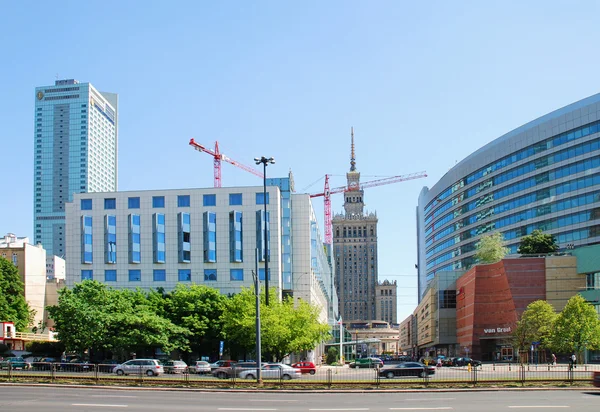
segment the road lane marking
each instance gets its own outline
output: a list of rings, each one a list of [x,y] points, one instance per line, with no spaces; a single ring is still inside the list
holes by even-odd
[[[127,408],[128,406],[129,405],[110,404],[72,404],[72,406],[77,406],[96,407],[101,407],[120,408]]]
[[[437,398],[431,397],[429,398],[408,398],[403,400],[408,401],[429,401],[448,400],[454,400],[457,398]]]
[[[249,399],[250,402],[298,402],[298,400],[294,400],[278,399]]]
[[[138,396],[124,395],[88,395],[91,397],[111,398],[138,398]]]
[[[523,405],[519,406],[508,406],[508,408],[570,408],[570,406],[566,405]]]
[[[368,408],[326,408],[328,409],[322,408],[316,408],[314,409],[309,409],[309,411],[366,411],[371,410]]]
[[[403,408],[388,408],[391,410],[408,410],[406,411],[413,410],[453,410],[453,408],[451,407],[405,407]]]
[[[218,408],[218,410],[229,411],[276,411],[279,409],[273,408],[227,408]]]

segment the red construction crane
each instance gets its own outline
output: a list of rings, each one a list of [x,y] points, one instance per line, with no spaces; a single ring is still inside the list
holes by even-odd
[[[215,147],[214,151],[209,149],[202,145],[198,143],[192,138],[189,142],[189,145],[201,152],[207,153],[213,157],[214,161],[214,188],[221,188],[221,161],[225,161],[229,163],[253,174],[261,178],[265,178],[263,174],[255,169],[249,166],[247,166],[227,157],[227,156],[219,152],[218,141],[215,142]]]
[[[357,187],[353,187],[343,186],[332,189],[329,188],[329,175],[325,175],[325,179],[324,192],[310,195],[311,198],[323,196],[324,198],[324,214],[325,236],[325,243],[332,245],[332,226],[331,203],[330,195],[338,193],[353,191],[358,191],[367,188],[416,179],[427,177],[426,171],[411,174],[396,176],[369,181],[362,183]]]

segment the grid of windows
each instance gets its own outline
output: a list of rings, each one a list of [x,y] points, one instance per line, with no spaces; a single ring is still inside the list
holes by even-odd
[[[501,158],[479,169],[449,186],[429,200],[423,210],[424,216],[425,250],[419,252],[425,260],[425,272],[421,276],[427,281],[433,279],[436,273],[448,270],[466,270],[476,262],[474,255],[477,239],[483,234],[500,230],[507,241],[510,253],[515,253],[518,247],[518,240],[536,229],[552,233],[559,245],[569,242],[584,244],[600,236],[600,190],[600,176],[597,172],[600,167],[600,122],[596,121],[541,140]],[[573,196],[565,197],[569,192],[573,192]],[[420,280],[420,291],[424,287]]]

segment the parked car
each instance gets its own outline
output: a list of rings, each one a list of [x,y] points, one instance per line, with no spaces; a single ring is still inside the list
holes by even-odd
[[[3,369],[14,369],[12,370],[19,369],[25,370],[31,368],[31,364],[27,362],[21,357],[8,357],[0,362],[0,370]]]
[[[163,368],[165,374],[170,373],[174,374],[177,373],[184,373],[188,371],[188,366],[184,361],[178,360],[167,360],[162,363]]]
[[[99,372],[106,373],[111,373],[116,365],[120,365],[118,361],[114,359],[106,359],[99,362],[98,362],[96,366]]]
[[[120,376],[124,375],[133,374],[145,374],[148,376],[157,376],[164,373],[163,367],[158,360],[154,359],[134,359],[123,363],[114,367],[113,372]]]
[[[205,361],[197,361],[190,365],[188,369],[190,373],[203,374],[210,374],[211,372],[211,368],[209,363]]]
[[[232,366],[237,363],[238,362],[236,362],[232,360],[219,360],[215,362],[210,364],[211,371],[222,367],[228,367]]]
[[[482,362],[468,357],[460,357],[455,359],[453,365],[456,366],[468,366],[469,363],[472,367],[476,367],[481,366]]]
[[[307,373],[314,375],[316,372],[316,367],[314,363],[313,362],[301,361],[303,362],[298,362],[291,365],[291,367],[295,368],[300,370],[302,374]]]
[[[239,373],[245,370],[254,368],[255,370],[257,366],[256,362],[241,362],[237,363],[233,363],[232,366],[222,367],[212,370],[212,375],[221,379],[231,378],[235,376],[239,375]]]
[[[70,372],[87,372],[93,369],[94,365],[89,362],[78,358],[72,358],[68,361],[62,361],[59,365],[59,369],[63,371]]]
[[[403,376],[415,376],[424,378],[435,373],[435,366],[431,365],[426,365],[422,363],[418,362],[405,362],[394,365],[385,367],[379,370],[379,376],[388,378],[389,379],[396,377]]]
[[[43,358],[34,359],[34,360],[31,364],[32,369],[35,370],[52,370],[53,366],[57,366],[55,364],[59,361],[55,358],[49,357],[41,357]]]
[[[279,379],[288,380],[302,377],[301,376],[301,371],[300,370],[284,364],[278,363],[273,364],[266,364],[261,367],[261,377],[264,379]],[[252,369],[245,369],[239,373],[239,379],[256,379],[257,375],[257,369],[256,368]]]
[[[382,360],[378,358],[374,357],[368,357],[366,358],[358,358],[354,361],[349,364],[350,369],[351,368],[371,368],[382,367],[384,364]]]

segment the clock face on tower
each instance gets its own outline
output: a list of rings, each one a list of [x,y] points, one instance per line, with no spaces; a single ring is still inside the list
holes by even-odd
[[[354,181],[352,182],[350,182],[349,186],[351,186],[349,187],[353,189],[356,188],[358,185],[358,183]]]

